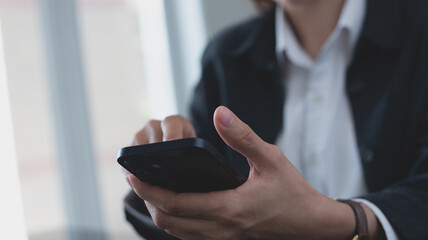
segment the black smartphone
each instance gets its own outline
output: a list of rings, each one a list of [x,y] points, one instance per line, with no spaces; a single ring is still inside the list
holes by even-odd
[[[236,169],[208,142],[199,138],[187,138],[182,139],[143,145],[122,148],[119,153],[118,163],[142,181],[167,189],[177,192],[191,192],[198,193],[233,189],[239,186],[245,182],[246,178]]]

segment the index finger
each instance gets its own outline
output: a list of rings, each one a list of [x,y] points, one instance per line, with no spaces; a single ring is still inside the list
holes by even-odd
[[[197,137],[194,129],[190,121],[183,117],[179,115],[176,115],[167,117],[161,122],[161,126],[163,134],[163,141],[173,140],[177,139],[193,137]]]
[[[156,207],[169,214],[174,216],[187,217],[206,219],[214,219],[216,216],[221,215],[222,210],[226,208],[226,204],[225,203],[232,199],[233,190],[229,190],[216,192],[202,193],[177,193],[157,187],[141,181],[133,175],[131,174],[127,176],[132,185],[134,191],[140,198],[149,202]]]

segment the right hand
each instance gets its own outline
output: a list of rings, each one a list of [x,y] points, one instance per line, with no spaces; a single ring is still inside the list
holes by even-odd
[[[139,131],[135,135],[132,144],[133,146],[159,142],[172,140],[184,138],[191,138],[196,137],[196,133],[193,126],[189,120],[179,115],[173,115],[165,118],[161,121],[157,120],[151,120]],[[155,207],[147,201],[144,201],[148,210],[152,216],[155,214]],[[125,170],[125,175],[131,174]]]
[[[182,116],[178,115],[172,115],[165,118],[161,121],[157,120],[151,120],[147,122],[143,128],[136,133],[132,142],[131,146],[141,145],[146,144],[159,142],[172,140],[184,138],[190,138],[197,137],[193,126],[190,121]],[[123,168],[123,171],[125,175],[131,174],[127,170]]]
[[[192,138],[196,137],[195,129],[189,120],[179,115],[173,115],[167,117],[161,121],[157,120],[151,120],[139,131],[135,135],[133,140],[132,145],[139,145],[159,142],[172,140],[184,138]]]

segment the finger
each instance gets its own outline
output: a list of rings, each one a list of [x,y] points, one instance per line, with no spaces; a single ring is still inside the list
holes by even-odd
[[[145,135],[148,136],[148,143],[152,143],[161,142],[163,137],[161,126],[161,122],[157,120],[151,120],[146,124],[145,131],[146,132]]]
[[[144,204],[145,202],[146,207],[150,214],[152,218],[153,220],[153,218],[156,214],[156,207],[152,204],[149,202],[144,200]]]
[[[123,175],[124,174],[126,176],[130,174],[130,172],[124,168],[122,166],[121,170]]]
[[[167,117],[161,122],[161,126],[163,134],[163,141],[167,141],[172,140],[179,139],[183,138],[196,137],[196,134],[194,129],[190,121],[183,117],[178,115],[177,115]]]
[[[141,145],[150,143],[159,142],[162,140],[162,131],[160,125],[160,121],[156,120],[150,120],[142,129],[135,134],[132,144],[133,146],[137,145]]]
[[[151,120],[139,131],[135,134],[132,142],[131,146],[142,145],[150,143],[159,142],[162,140],[162,131],[160,125],[160,121],[156,120]],[[122,170],[125,175],[127,175],[131,173],[127,170],[123,168]]]
[[[167,231],[167,232],[172,234],[183,239],[205,239],[206,235],[210,235],[221,230],[220,226],[215,222],[211,220],[205,220],[174,216],[167,213],[158,208],[154,208],[152,218],[156,226]]]
[[[217,108],[214,114],[214,124],[217,131],[223,140],[231,147],[245,156],[249,161],[250,165],[252,164],[256,167],[261,168],[265,167],[270,168],[271,167],[272,150],[272,146],[261,139],[248,125],[243,122],[233,113],[227,108],[222,106]]]
[[[177,193],[157,187],[141,181],[130,173],[127,177],[135,193],[142,199],[150,203],[154,206],[171,215],[183,217],[188,217],[204,219],[218,219],[222,213],[226,208],[225,201],[232,205],[232,191],[228,190],[219,192],[203,193]]]
[[[131,145],[133,146],[147,144],[149,141],[149,137],[148,137],[146,132],[147,132],[145,128],[142,129],[136,133],[134,137]]]
[[[147,201],[144,201],[152,219],[155,225],[160,228],[164,230],[169,234],[182,239],[202,239],[201,236],[196,236],[195,237],[196,233],[195,229],[188,229],[187,227],[190,225],[195,226],[195,224],[200,223],[201,219],[191,221],[193,222],[188,221],[191,219],[182,218],[184,221],[180,221],[181,217],[175,217],[171,215],[168,215],[160,209],[155,207],[154,205]]]

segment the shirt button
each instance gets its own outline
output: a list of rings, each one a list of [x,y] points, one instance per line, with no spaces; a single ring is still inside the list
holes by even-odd
[[[364,163],[372,163],[374,160],[374,155],[373,150],[372,150],[366,146],[365,145],[361,145],[359,148],[360,155],[361,159]]]

